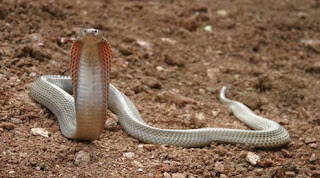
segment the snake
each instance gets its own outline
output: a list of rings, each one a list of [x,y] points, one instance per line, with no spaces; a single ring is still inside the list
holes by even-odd
[[[101,31],[97,29],[81,29],[79,34],[73,43],[71,49],[70,76],[52,75],[44,75],[35,80],[30,86],[30,96],[39,103],[47,108],[57,117],[61,133],[67,138],[79,140],[87,140],[91,141],[99,138],[104,129],[108,108],[118,116],[120,125],[128,134],[144,143],[154,144],[171,145],[181,147],[200,147],[207,146],[214,142],[230,144],[244,144],[264,148],[282,147],[290,142],[290,136],[287,130],[276,122],[257,115],[243,103],[226,98],[226,93],[227,87],[223,87],[219,95],[219,100],[228,107],[239,120],[252,129],[212,128],[184,129],[164,129],[151,126],[144,121],[139,111],[130,99],[123,93],[110,83],[111,63],[112,53],[111,47]]]

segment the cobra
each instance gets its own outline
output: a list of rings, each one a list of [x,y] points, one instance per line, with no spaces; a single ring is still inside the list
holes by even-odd
[[[252,145],[258,147],[278,147],[287,144],[290,139],[289,134],[286,129],[274,121],[261,117],[256,114],[243,104],[237,101],[231,100],[225,97],[226,87],[222,88],[219,98],[222,103],[227,105],[238,119],[254,130],[218,128],[206,128],[181,130],[163,129],[154,127],[147,124],[142,118],[139,112],[131,100],[111,84],[109,84],[110,79],[111,59],[111,48],[107,41],[102,35],[100,31],[95,29],[83,29],[72,46],[71,51],[71,76],[47,75],[39,77],[36,81],[31,84],[30,91],[31,97],[52,111],[58,120],[62,134],[69,139],[92,140],[98,139],[103,130],[108,108],[113,112],[118,115],[121,126],[127,133],[143,142],[157,144],[162,144],[179,146],[184,147],[200,147],[208,145],[212,142],[233,143],[238,143]]]

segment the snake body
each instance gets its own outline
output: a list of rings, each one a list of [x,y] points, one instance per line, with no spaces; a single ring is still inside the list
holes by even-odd
[[[31,84],[30,91],[31,97],[52,111],[58,120],[62,134],[66,137],[71,139],[92,140],[97,139],[102,131],[106,114],[107,107],[119,117],[119,121],[122,127],[127,133],[143,142],[157,144],[162,144],[179,146],[184,147],[200,147],[208,145],[212,142],[235,143],[239,143],[251,145],[258,147],[278,147],[287,144],[290,139],[287,130],[274,121],[261,117],[256,114],[243,104],[237,101],[232,100],[225,98],[226,87],[222,88],[219,98],[221,102],[229,107],[237,118],[254,130],[250,130],[219,128],[207,128],[183,130],[163,129],[150,126],[143,120],[139,112],[131,100],[111,84],[109,84],[110,60],[110,55],[103,55],[108,53],[105,49],[98,46],[105,43],[95,29],[89,29],[82,31],[82,35],[75,43],[79,45],[81,50],[77,50],[71,53],[72,62],[71,67],[71,77],[55,75],[47,75],[39,77],[36,81]],[[88,35],[92,36],[86,42],[82,37],[87,37]],[[99,43],[90,43],[95,40]],[[70,94],[74,93],[75,98]]]

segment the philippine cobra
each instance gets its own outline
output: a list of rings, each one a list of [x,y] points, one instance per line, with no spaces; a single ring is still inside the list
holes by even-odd
[[[85,140],[94,140],[98,138],[102,132],[104,127],[108,107],[113,112],[118,115],[121,126],[127,133],[143,142],[157,144],[175,145],[185,147],[199,147],[208,145],[212,142],[235,143],[239,143],[251,145],[258,147],[276,147],[284,145],[288,143],[290,138],[288,132],[284,128],[274,121],[261,117],[257,115],[242,103],[225,98],[226,87],[223,87],[220,94],[220,101],[228,106],[237,118],[254,130],[233,129],[221,128],[208,128],[181,130],[162,129],[150,126],[142,119],[139,112],[129,98],[109,83],[110,78],[111,58],[111,49],[109,44],[99,31],[95,29],[83,29],[72,46],[71,51],[71,78],[67,76],[49,75],[42,76],[31,84],[30,91],[31,97],[52,111],[58,120],[62,134],[67,138]],[[70,95],[74,92],[74,98]]]

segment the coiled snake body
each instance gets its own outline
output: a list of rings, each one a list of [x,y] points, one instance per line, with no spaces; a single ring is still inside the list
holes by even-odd
[[[254,130],[249,130],[218,128],[208,128],[184,130],[176,130],[155,128],[145,123],[141,117],[139,112],[129,98],[109,83],[110,63],[111,53],[110,46],[97,29],[83,29],[71,48],[71,77],[54,75],[48,75],[42,76],[33,83],[30,88],[30,93],[31,97],[52,111],[58,119],[61,131],[64,136],[68,138],[86,140],[93,140],[98,138],[104,127],[104,123],[106,116],[106,111],[108,107],[112,111],[118,115],[120,124],[127,133],[141,141],[148,143],[173,145],[185,147],[198,147],[205,146],[213,142],[236,143],[240,143],[252,145],[259,147],[277,147],[287,144],[290,140],[288,132],[282,126],[271,120],[258,116],[242,103],[236,101],[230,100],[225,97],[226,87],[223,87],[220,94],[220,101],[228,106],[238,119]],[[75,98],[70,95],[74,92]]]

